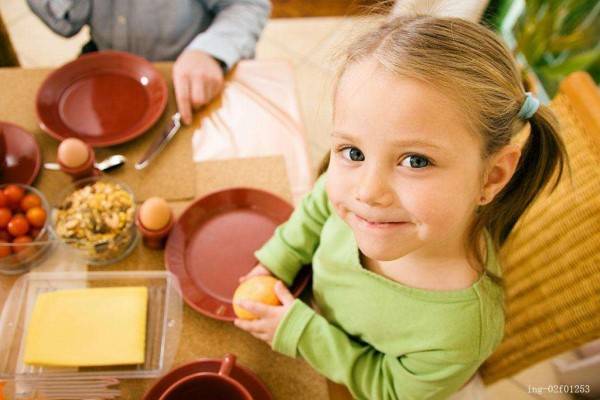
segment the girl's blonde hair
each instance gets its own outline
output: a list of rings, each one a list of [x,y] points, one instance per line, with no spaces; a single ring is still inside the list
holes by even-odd
[[[474,254],[478,262],[483,265],[483,256],[477,243],[484,228],[488,228],[497,250],[504,243],[519,218],[546,185],[557,170],[555,188],[562,175],[563,167],[568,161],[565,147],[557,131],[557,123],[550,109],[542,105],[529,120],[519,119],[518,114],[525,97],[525,92],[519,71],[510,52],[492,31],[480,25],[456,18],[440,18],[429,16],[397,17],[385,23],[374,31],[361,36],[349,46],[339,76],[343,74],[347,67],[368,57],[373,57],[387,70],[398,76],[417,79],[428,83],[445,92],[461,103],[474,130],[481,136],[483,161],[511,142],[514,136],[530,124],[530,134],[522,148],[522,155],[512,178],[490,203],[480,207],[475,213],[468,232],[465,247],[467,254]],[[500,278],[487,271],[496,283],[502,283]],[[327,169],[328,156],[322,165],[322,170]]]

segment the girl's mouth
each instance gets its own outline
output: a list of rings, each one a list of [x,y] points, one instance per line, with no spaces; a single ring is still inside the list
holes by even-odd
[[[408,224],[408,222],[404,221],[372,221],[364,218],[355,213],[353,214],[357,220],[361,225],[371,229],[389,229],[396,228]]]

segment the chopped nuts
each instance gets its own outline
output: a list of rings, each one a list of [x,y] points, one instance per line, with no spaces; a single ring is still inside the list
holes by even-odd
[[[69,243],[88,252],[88,256],[94,259],[108,259],[118,256],[129,244],[133,234],[132,230],[135,210],[132,196],[121,186],[115,183],[99,181],[75,191],[64,200],[56,215],[56,230],[59,236]]]

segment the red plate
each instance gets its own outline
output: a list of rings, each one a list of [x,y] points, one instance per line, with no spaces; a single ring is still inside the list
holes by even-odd
[[[218,372],[223,360],[217,359],[202,359],[179,367],[171,371],[158,380],[150,390],[144,395],[143,400],[158,400],[163,393],[175,382],[187,376],[201,372]],[[236,363],[231,372],[230,376],[244,386],[252,396],[253,400],[272,400],[273,398],[264,383],[250,370]]]
[[[158,120],[165,108],[168,96],[167,85],[163,77],[147,60],[129,53],[114,51],[103,51],[84,55],[58,69],[48,76],[37,93],[36,108],[41,128],[59,141],[69,137],[76,137],[96,147],[109,146],[132,140],[147,131]]]
[[[0,184],[11,183],[18,183],[31,185],[39,173],[41,162],[41,154],[39,146],[33,135],[16,125],[9,123],[0,121]]]
[[[258,249],[272,236],[276,227],[287,220],[293,211],[293,207],[281,198],[264,191],[245,188],[236,188],[213,193],[197,200],[185,210],[173,227],[166,245],[165,254],[165,263],[168,269],[179,278],[184,299],[189,306],[203,314],[219,320],[233,321],[235,317],[232,305],[232,297],[239,284],[238,279],[249,272],[258,263],[253,253]],[[305,267],[298,275],[290,290],[295,296],[299,295],[306,286],[310,278],[310,268]]]

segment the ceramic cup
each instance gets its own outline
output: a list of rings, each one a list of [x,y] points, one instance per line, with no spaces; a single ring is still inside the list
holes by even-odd
[[[95,160],[95,156],[93,148],[89,144],[85,143],[88,150],[88,157],[86,162],[82,165],[74,168],[64,165],[61,160],[57,158],[58,163],[60,167],[61,171],[71,176],[73,180],[77,180],[81,179],[100,175],[100,171],[94,167]]]
[[[236,357],[232,354],[227,354],[224,358],[218,373],[210,372],[201,372],[186,376],[173,383],[160,397],[159,400],[185,400],[194,399],[217,400],[251,400],[253,399],[249,392],[237,381],[230,376],[230,374],[236,362]]]
[[[143,241],[146,246],[153,249],[164,249],[168,236],[174,225],[175,216],[172,211],[169,221],[166,226],[158,230],[151,230],[146,228],[141,221],[140,216],[140,208],[138,208],[135,219],[136,225],[138,229],[142,235]]]

